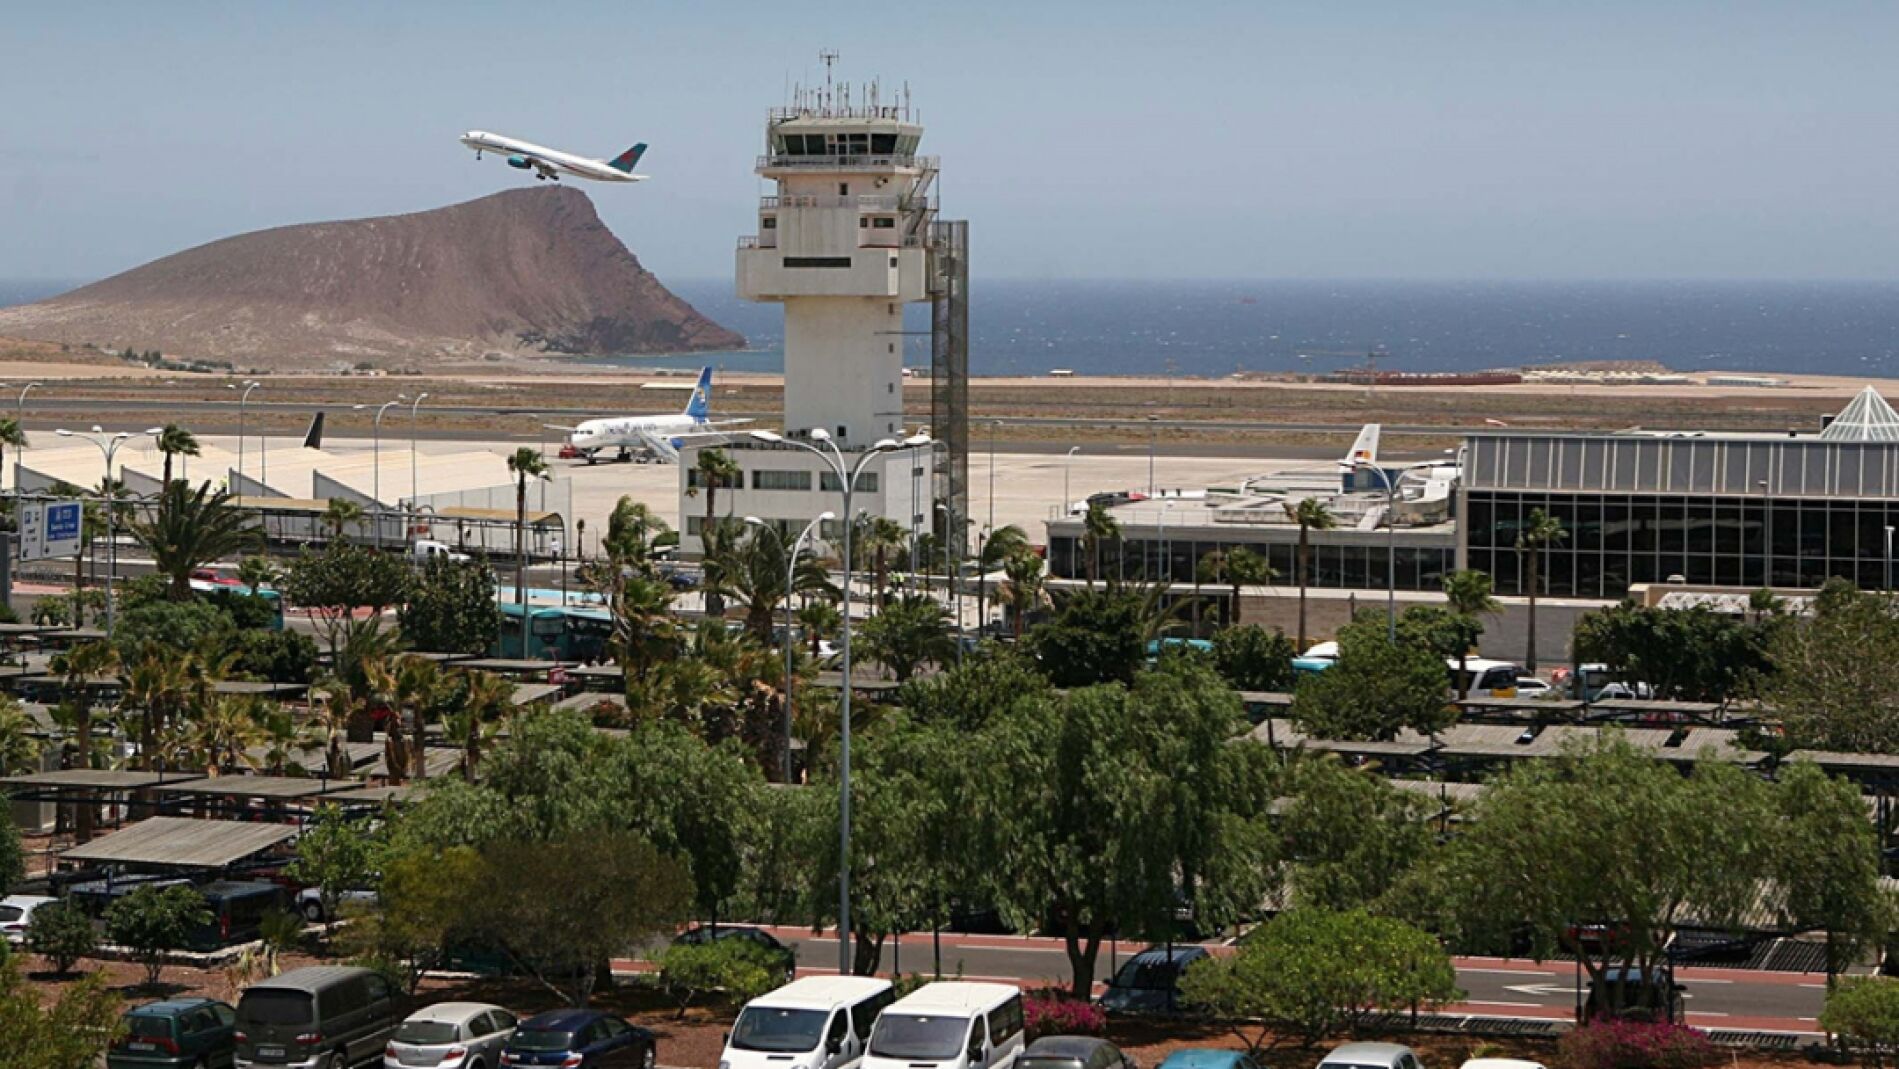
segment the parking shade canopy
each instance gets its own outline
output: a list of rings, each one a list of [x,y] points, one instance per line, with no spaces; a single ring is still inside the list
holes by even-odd
[[[82,845],[69,848],[62,857],[70,860],[190,868],[222,868],[297,836],[299,829],[290,825],[156,816]]]
[[[155,789],[168,794],[290,800],[305,798],[356,789],[367,785],[360,780],[256,775],[223,775],[193,780],[183,783],[158,785]]]

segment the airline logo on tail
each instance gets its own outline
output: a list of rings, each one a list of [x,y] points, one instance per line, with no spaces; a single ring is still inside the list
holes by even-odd
[[[705,422],[709,417],[709,400],[712,377],[712,368],[706,367],[701,371],[684,413],[696,423]],[[633,151],[635,155],[644,146],[637,146]]]
[[[638,143],[619,155],[608,161],[608,166],[623,173],[631,173],[647,148],[646,142]]]

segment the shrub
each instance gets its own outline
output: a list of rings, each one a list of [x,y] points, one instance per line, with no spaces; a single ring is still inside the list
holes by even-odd
[[[167,953],[184,946],[193,929],[210,923],[212,916],[205,899],[195,888],[186,885],[142,886],[107,907],[105,915],[108,938],[126,949],[145,967],[147,987],[157,985]]]
[[[693,997],[715,991],[720,992],[733,1004],[743,1003],[776,987],[782,980],[781,965],[763,948],[742,939],[721,939],[701,944],[675,944],[668,947],[659,957],[659,981],[662,988],[679,1003],[678,1017],[684,1018]]]
[[[1899,1051],[1899,982],[1875,977],[1843,978],[1826,998],[1818,1023],[1828,1032],[1838,1036],[1845,1047],[1864,1051],[1873,1065],[1881,1065]]]
[[[30,917],[24,939],[27,949],[45,958],[58,974],[68,974],[79,960],[92,954],[97,946],[97,933],[90,917],[77,905],[68,901],[46,905],[35,910]]]
[[[1719,1052],[1705,1033],[1683,1025],[1625,1020],[1601,1019],[1578,1028],[1563,1037],[1560,1047],[1564,1064],[1571,1069],[1696,1069],[1712,1065],[1719,1060]]]
[[[1106,1013],[1101,1007],[1092,1003],[1058,996],[1034,996],[1024,1000],[1025,1031],[1027,1041],[1031,1042],[1044,1036],[1059,1035],[1101,1036],[1105,1034],[1107,1024]]]

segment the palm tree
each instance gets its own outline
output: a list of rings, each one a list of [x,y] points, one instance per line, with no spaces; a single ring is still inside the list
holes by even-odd
[[[121,667],[122,692],[119,710],[123,713],[137,713],[139,718],[139,747],[137,767],[148,770],[154,768],[160,739],[168,727],[182,723],[191,689],[191,655],[180,656],[173,650],[147,642],[130,665]]]
[[[955,656],[953,630],[948,613],[936,599],[907,594],[891,602],[861,626],[861,641],[868,658],[890,670],[898,682],[906,682],[925,664],[943,664]]]
[[[840,631],[842,619],[838,605],[826,597],[818,597],[808,601],[796,611],[795,616],[799,626],[803,628],[808,639],[811,658],[820,656],[822,640]]]
[[[523,641],[522,656],[527,656],[527,644],[525,638],[529,616],[526,612],[525,581],[526,557],[526,486],[529,478],[545,478],[548,468],[540,451],[525,446],[517,448],[507,459],[507,467],[517,480],[515,556],[516,567],[515,571],[516,603],[523,608],[522,619]]]
[[[774,534],[755,529],[749,536],[722,546],[718,561],[719,591],[735,596],[745,608],[745,629],[758,643],[770,645],[776,613],[787,597],[828,587],[828,578],[821,565],[807,556],[800,560],[791,576],[792,589],[786,590],[787,574],[786,545]]]
[[[1032,547],[1025,532],[1018,525],[1008,524],[991,531],[980,547],[977,556],[979,575],[978,603],[979,607],[978,619],[984,626],[987,622],[987,582],[990,573],[1004,567],[1011,558],[1025,552],[1032,552]]]
[[[343,745],[355,714],[355,700],[350,687],[341,679],[330,677],[313,687],[310,692],[309,711],[298,740],[298,748],[304,750],[320,750],[324,755],[324,766],[329,778],[344,778],[350,774],[350,762]]]
[[[645,565],[651,560],[652,539],[671,530],[665,521],[644,503],[634,501],[630,496],[621,496],[608,519],[607,533],[603,543],[610,559],[624,564]]]
[[[864,529],[855,535],[854,547],[860,553],[870,558],[875,604],[880,608],[887,603],[890,591],[889,566],[890,558],[902,555],[906,545],[907,535],[905,528],[887,517],[878,516],[870,519]]]
[[[1446,574],[1441,581],[1448,606],[1463,632],[1459,655],[1459,700],[1467,698],[1470,684],[1468,661],[1470,647],[1483,630],[1477,616],[1499,612],[1501,605],[1492,595],[1493,582],[1489,574],[1476,570],[1463,570]]]
[[[1299,526],[1299,539],[1297,549],[1297,566],[1299,590],[1298,607],[1298,631],[1297,650],[1302,653],[1307,649],[1307,591],[1311,576],[1310,559],[1311,555],[1310,532],[1314,530],[1326,530],[1337,526],[1337,519],[1320,499],[1307,497],[1296,503],[1286,502],[1283,507],[1288,518]]]
[[[282,574],[269,558],[261,555],[245,556],[240,562],[236,574],[237,579],[248,589],[252,596],[257,596],[261,588],[278,580]]]
[[[446,726],[451,734],[460,738],[463,748],[462,772],[469,783],[475,780],[482,755],[494,736],[494,726],[511,710],[514,690],[513,684],[501,676],[485,672],[467,672],[462,675],[455,711],[450,715]]]
[[[186,735],[187,747],[203,761],[203,766],[210,775],[237,771],[240,766],[254,770],[263,763],[252,751],[269,743],[271,736],[265,725],[269,705],[256,695],[224,695],[202,708]]]
[[[89,641],[75,646],[70,650],[53,658],[50,666],[53,672],[62,677],[62,689],[73,718],[73,739],[80,768],[90,768],[93,757],[91,722],[92,709],[87,685],[94,679],[108,675],[117,668],[118,660],[114,647],[104,641]],[[93,810],[83,803],[78,806],[75,823],[76,839],[82,844],[90,841],[93,825]]]
[[[1013,636],[1019,640],[1023,635],[1026,617],[1037,608],[1047,604],[1049,600],[1045,591],[1044,562],[1040,556],[1032,551],[1026,550],[1011,555],[1002,563],[1006,578],[998,589],[998,598],[1008,604],[1013,620]]]
[[[0,418],[0,479],[4,479],[4,456],[6,448],[23,449],[28,443],[26,435],[18,420],[13,418]]]
[[[156,447],[163,456],[162,486],[168,487],[172,482],[173,458],[178,455],[193,457],[201,455],[200,445],[195,436],[177,424],[166,424],[156,438]]]
[[[0,776],[36,772],[43,747],[37,735],[37,728],[18,700],[11,695],[0,695]]]
[[[223,489],[212,492],[208,480],[193,491],[181,481],[169,482],[161,489],[158,505],[149,520],[136,520],[130,530],[135,540],[153,557],[156,571],[170,578],[170,598],[175,601],[191,601],[190,574],[201,566],[255,547],[262,539],[251,514],[231,504],[233,494]]]
[[[1231,589],[1232,607],[1230,623],[1238,627],[1242,618],[1241,587],[1264,585],[1277,577],[1277,573],[1265,557],[1247,547],[1237,546],[1230,549],[1216,549],[1205,555],[1200,562],[1200,572],[1208,581],[1227,584]]]
[[[1099,577],[1101,548],[1103,544],[1118,542],[1121,536],[1121,527],[1101,502],[1091,502],[1084,518],[1082,548],[1086,558],[1088,584],[1091,589]]]
[[[360,525],[365,515],[363,507],[357,502],[349,498],[329,498],[321,519],[322,524],[330,529],[332,540],[343,541],[346,528]]]
[[[408,710],[411,720],[411,770],[413,778],[419,780],[426,778],[426,726],[430,716],[441,716],[446,689],[444,675],[439,662],[418,657],[405,657],[397,665],[394,682],[394,695],[398,708]],[[393,733],[400,732],[400,725],[392,724],[389,730]]]
[[[1541,556],[1545,548],[1562,542],[1568,535],[1560,519],[1550,515],[1543,508],[1533,508],[1519,531],[1515,548],[1524,555],[1526,587],[1528,600],[1527,637],[1525,669],[1532,674],[1536,671],[1536,614]]]

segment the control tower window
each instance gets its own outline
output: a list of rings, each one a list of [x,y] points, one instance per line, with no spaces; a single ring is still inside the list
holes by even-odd
[[[871,134],[870,139],[870,152],[875,155],[889,155],[896,152],[897,138],[896,134]]]

